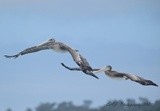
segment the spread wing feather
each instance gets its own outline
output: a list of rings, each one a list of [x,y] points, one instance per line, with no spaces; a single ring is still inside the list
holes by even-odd
[[[43,50],[50,49],[48,46],[35,46],[25,49],[22,51],[14,55],[3,55],[7,58],[16,58],[20,56],[21,55],[23,55],[36,52]]]

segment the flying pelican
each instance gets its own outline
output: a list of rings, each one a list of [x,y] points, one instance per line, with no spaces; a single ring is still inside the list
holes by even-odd
[[[50,39],[40,44],[39,45],[24,49],[24,50],[14,55],[3,55],[7,58],[16,58],[23,55],[36,52],[43,50],[53,49],[54,51],[61,52],[69,52],[71,55],[73,59],[79,67],[81,70],[82,71],[86,74],[94,77],[98,79],[100,79],[97,76],[92,73],[92,69],[90,65],[88,64],[87,60],[82,57],[78,52],[78,50],[76,50],[63,43],[55,41],[55,39],[53,38]]]
[[[110,65],[106,67],[99,69],[101,68],[96,69],[92,69],[94,74],[95,74],[98,72],[99,73],[104,71],[105,75],[110,77],[113,78],[124,78],[126,80],[130,79],[130,80],[138,83],[142,85],[149,86],[147,85],[159,86],[150,80],[145,79],[139,76],[133,74],[123,73],[115,71],[113,71],[111,66]],[[67,66],[63,63],[61,63],[62,66],[70,70],[75,71],[81,71],[81,69],[79,68],[72,68]],[[94,71],[98,71],[96,72],[94,73]]]
[[[115,71],[113,71],[111,66],[110,65],[108,66],[109,70],[105,71],[105,74],[108,76],[115,78],[123,78],[127,80],[130,79],[132,81],[139,83],[139,84],[149,86],[147,85],[159,86],[150,80],[145,79],[139,76],[133,74],[123,73]]]

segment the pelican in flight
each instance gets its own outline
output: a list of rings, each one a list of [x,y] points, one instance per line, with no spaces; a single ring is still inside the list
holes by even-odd
[[[107,66],[103,68],[99,69],[101,68],[96,69],[92,69],[93,71],[94,74],[102,72],[104,72],[106,76],[108,76],[112,78],[124,78],[126,80],[130,79],[130,80],[138,83],[142,85],[148,86],[149,85],[157,86],[157,87],[159,86],[150,80],[145,79],[139,76],[133,74],[123,73],[115,71],[113,71],[111,66],[109,66],[111,65]],[[67,66],[63,63],[61,63],[61,65],[69,70],[76,71],[81,71],[81,69],[79,68],[72,68]],[[97,72],[94,73],[95,70]]]
[[[92,76],[98,79],[99,79],[93,72],[91,67],[85,58],[81,56],[78,52],[78,50],[76,50],[63,43],[55,41],[55,39],[53,38],[50,39],[40,44],[39,45],[24,49],[24,50],[14,55],[3,55],[7,58],[16,58],[23,55],[36,52],[43,50],[53,49],[54,51],[61,52],[69,52],[71,55],[73,59],[79,67],[81,70],[83,72],[88,75]]]

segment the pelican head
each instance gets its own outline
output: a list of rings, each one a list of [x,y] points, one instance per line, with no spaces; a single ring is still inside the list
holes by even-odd
[[[55,42],[55,39],[53,38],[51,38],[47,41],[51,42]]]
[[[53,38],[50,39],[45,41],[39,44],[38,46],[42,46],[47,44],[51,42],[54,43],[55,43],[55,39]]]
[[[110,72],[112,70],[112,66],[110,65],[107,66],[107,67],[109,70]]]

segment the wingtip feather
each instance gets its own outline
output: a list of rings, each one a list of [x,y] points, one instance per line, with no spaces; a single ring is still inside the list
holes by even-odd
[[[4,55],[4,57],[9,58],[16,58],[20,55],[16,55],[10,56],[8,55]]]

